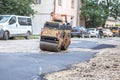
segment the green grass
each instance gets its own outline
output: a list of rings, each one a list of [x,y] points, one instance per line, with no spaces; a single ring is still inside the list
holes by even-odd
[[[120,24],[116,24],[115,26],[120,27]]]
[[[40,35],[33,35],[29,38],[32,39],[39,39]]]
[[[30,39],[39,39],[40,37],[40,35],[34,35],[30,36]],[[24,37],[16,37],[12,39],[19,40],[24,40],[26,38]]]

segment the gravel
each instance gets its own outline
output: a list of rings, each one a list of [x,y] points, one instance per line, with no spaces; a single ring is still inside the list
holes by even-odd
[[[71,68],[57,72],[46,74],[44,77],[45,80],[120,80],[120,45],[117,45],[115,48],[103,49],[99,52],[101,53],[96,54],[96,57],[92,58],[90,61],[78,64],[75,64],[71,66]]]

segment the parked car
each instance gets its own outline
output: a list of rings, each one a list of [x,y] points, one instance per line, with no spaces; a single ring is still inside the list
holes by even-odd
[[[88,28],[89,36],[90,37],[98,37],[98,30],[95,28]]]
[[[112,32],[114,37],[119,36],[119,28],[117,27],[110,27],[111,32]]]
[[[82,27],[82,37],[87,37],[88,38],[90,34],[86,28],[84,27]]]
[[[104,37],[112,37],[113,35],[113,34],[110,29],[103,29],[103,33]]]
[[[79,37],[89,37],[89,33],[87,29],[85,27],[81,26],[77,26],[73,28],[71,32],[71,37],[76,37],[74,36]]]
[[[77,27],[73,27],[71,31],[71,37],[80,37],[78,38],[82,37],[82,31],[80,27],[81,26],[75,26]]]

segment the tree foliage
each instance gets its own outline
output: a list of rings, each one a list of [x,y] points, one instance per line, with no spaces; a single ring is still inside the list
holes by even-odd
[[[33,0],[1,0],[0,3],[0,14],[8,14],[21,15],[28,15],[26,16],[33,14],[34,14],[34,12],[31,8],[30,5],[33,4]]]
[[[108,17],[112,17],[116,19],[118,18],[116,17],[120,17],[120,8],[119,4],[120,6],[120,1],[118,0],[83,0],[83,4],[81,8],[81,16],[83,16],[86,20],[87,23],[91,23],[90,24],[86,26],[90,26],[95,27],[100,25],[104,25]]]

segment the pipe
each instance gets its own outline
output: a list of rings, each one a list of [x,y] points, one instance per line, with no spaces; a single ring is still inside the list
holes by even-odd
[[[54,13],[56,13],[56,0],[54,0]]]

